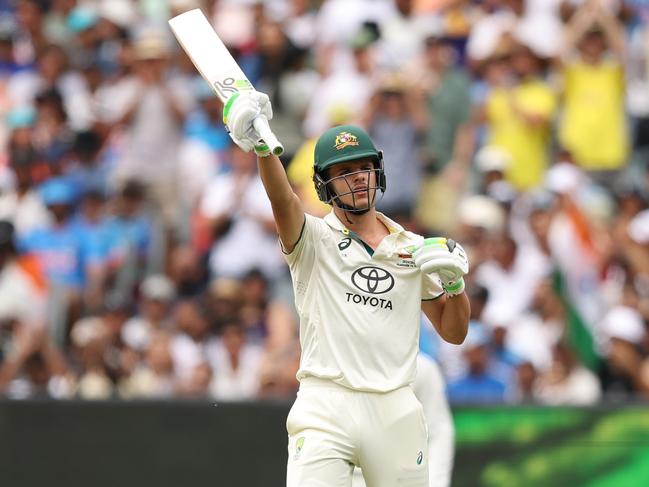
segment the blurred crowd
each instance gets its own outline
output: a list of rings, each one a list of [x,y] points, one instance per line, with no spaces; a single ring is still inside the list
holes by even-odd
[[[256,88],[270,95],[274,108],[273,129],[287,149],[282,157],[290,180],[309,213],[323,216],[329,209],[318,201],[312,182],[313,148],[319,134],[333,124],[363,124],[386,156],[387,190],[376,206],[418,234],[451,236],[464,245],[472,265],[467,284],[473,310],[467,341],[460,347],[442,343],[422,317],[421,350],[441,363],[452,403],[505,403],[582,404],[649,398],[649,3],[634,0],[0,0],[0,394],[11,398],[48,397],[64,399],[207,397],[222,401],[294,397],[299,359],[298,327],[289,275],[278,245],[271,209],[256,171],[256,159],[233,146],[221,122],[222,107],[173,38],[165,21],[183,11],[202,7]]]

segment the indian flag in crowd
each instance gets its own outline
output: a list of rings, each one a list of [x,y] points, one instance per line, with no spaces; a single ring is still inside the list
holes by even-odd
[[[555,217],[549,232],[549,243],[556,266],[554,277],[554,287],[564,305],[566,312],[566,337],[582,363],[593,370],[597,370],[601,359],[597,351],[595,336],[596,326],[605,313],[605,304],[601,290],[601,280],[598,261],[587,219],[578,207],[566,197],[567,203],[562,212]]]

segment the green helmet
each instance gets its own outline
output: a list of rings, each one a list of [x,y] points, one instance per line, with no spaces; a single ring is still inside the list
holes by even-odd
[[[319,200],[329,204],[334,197],[327,185],[328,181],[326,174],[327,169],[337,164],[368,157],[375,161],[378,189],[385,191],[386,183],[383,165],[383,155],[375,146],[369,135],[359,127],[351,125],[340,125],[328,129],[321,135],[316,144],[314,154],[314,181]]]

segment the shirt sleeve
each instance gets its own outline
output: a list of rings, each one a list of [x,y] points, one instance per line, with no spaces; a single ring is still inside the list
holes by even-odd
[[[290,253],[282,250],[291,272],[295,295],[295,303],[298,311],[301,309],[302,303],[312,279],[313,274],[317,271],[317,246],[324,236],[325,232],[326,223],[321,219],[305,213],[305,220],[298,241]]]
[[[282,251],[288,264],[292,268],[297,265],[304,266],[313,266],[315,259],[315,248],[314,244],[323,234],[323,226],[327,224],[321,219],[305,213],[305,219],[297,242],[291,252],[286,252],[282,246]]]

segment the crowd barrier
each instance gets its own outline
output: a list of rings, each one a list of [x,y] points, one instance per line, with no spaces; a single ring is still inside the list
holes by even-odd
[[[0,485],[10,487],[203,487],[283,487],[285,478],[286,444],[285,419],[290,405],[282,402],[222,403],[199,401],[176,401],[96,402],[31,400],[27,401],[0,401]],[[453,410],[456,429],[456,450],[453,485],[463,487],[569,486],[616,487],[649,485],[649,407],[640,405],[616,406],[589,408],[505,407],[457,407]]]

